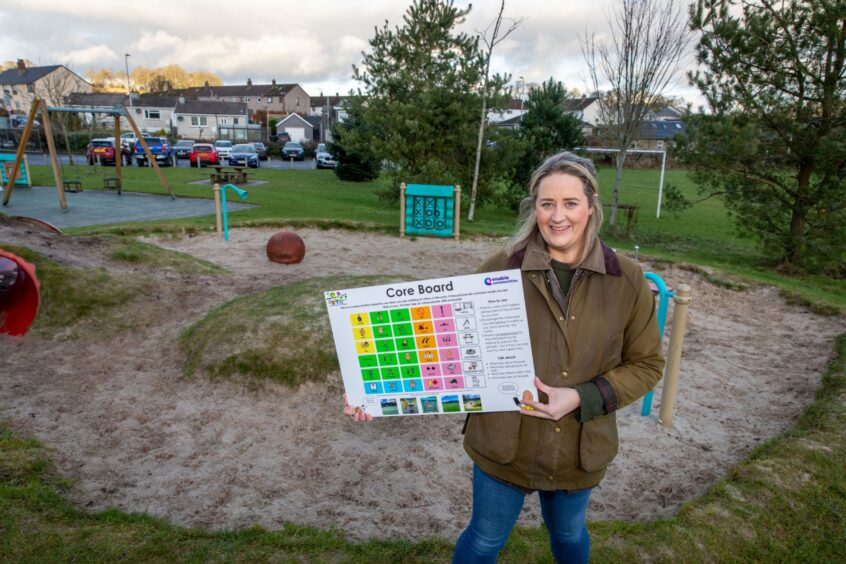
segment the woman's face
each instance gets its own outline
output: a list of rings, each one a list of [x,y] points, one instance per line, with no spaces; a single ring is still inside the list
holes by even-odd
[[[553,259],[569,264],[575,264],[581,255],[585,242],[586,227],[593,211],[584,193],[583,182],[579,177],[563,173],[556,173],[544,177],[539,184],[535,206],[535,212],[539,230],[546,243],[548,252]]]

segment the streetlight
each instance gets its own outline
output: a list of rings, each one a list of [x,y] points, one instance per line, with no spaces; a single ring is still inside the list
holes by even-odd
[[[131,93],[130,77],[128,65],[128,59],[131,55],[127,53],[125,55],[125,64],[127,84],[127,92],[129,100],[130,111],[133,107]]]

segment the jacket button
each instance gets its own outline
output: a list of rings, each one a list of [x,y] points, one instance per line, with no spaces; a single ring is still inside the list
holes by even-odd
[[[573,321],[577,318],[575,316],[571,316],[570,319],[572,321]]]
[[[564,317],[563,316],[559,316],[559,321],[563,321],[564,319]]]
[[[549,481],[554,481],[553,475],[552,477],[551,475],[547,477]]]
[[[556,433],[560,433],[561,431],[560,427],[557,427],[554,429]]]
[[[564,371],[560,373],[563,378],[567,378],[568,377],[568,373],[567,371]]]

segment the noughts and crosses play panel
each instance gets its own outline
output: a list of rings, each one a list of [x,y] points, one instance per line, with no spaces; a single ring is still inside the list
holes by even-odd
[[[527,391],[538,397],[533,382],[533,367],[520,273],[515,270],[361,288],[325,291],[325,297],[349,404],[376,416],[411,415],[518,410],[520,399]]]

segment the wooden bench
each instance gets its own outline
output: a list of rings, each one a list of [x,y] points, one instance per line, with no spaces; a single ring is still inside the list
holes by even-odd
[[[82,191],[81,181],[77,180],[63,180],[64,192],[77,193]]]
[[[118,194],[121,195],[121,179],[117,177],[107,177],[103,179],[103,186],[104,190],[112,189],[116,189]]]
[[[221,166],[214,166],[215,172],[210,175],[210,177],[212,184],[235,183],[247,183],[248,179],[248,173],[241,167],[226,168]]]

